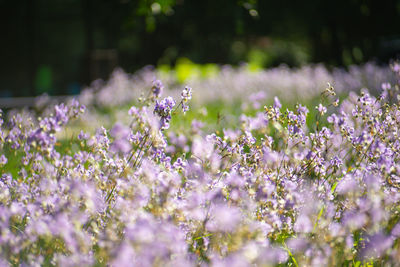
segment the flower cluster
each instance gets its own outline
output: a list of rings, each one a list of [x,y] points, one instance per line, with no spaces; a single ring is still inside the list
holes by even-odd
[[[154,97],[156,98],[160,97],[163,91],[164,87],[164,86],[160,80],[155,80],[153,83],[153,85],[151,89],[151,91]]]
[[[192,88],[186,86],[182,92],[181,94],[182,104],[182,109],[184,113],[188,111],[189,110],[189,106],[187,104],[188,101],[191,100],[192,96]]]
[[[163,129],[168,129],[169,127],[169,123],[171,119],[171,113],[173,108],[176,104],[176,103],[172,97],[168,97],[160,101],[156,101],[155,107],[154,108],[154,112],[159,115],[161,119],[161,123],[160,128]]]
[[[336,90],[331,85],[322,93],[321,103],[315,108],[315,103],[291,103],[281,96],[269,99],[262,94],[251,96],[255,108],[265,105],[264,110],[254,110],[226,118],[221,130],[213,129],[213,124],[199,116],[194,121],[179,121],[176,102],[171,95],[159,101],[162,85],[156,81],[148,94],[133,106],[102,116],[107,110],[100,105],[89,105],[88,111],[76,101],[47,107],[39,117],[25,111],[13,111],[0,118],[0,266],[161,266],[283,266],[341,266],[370,264],[393,266],[400,262],[400,121],[399,84],[392,80],[369,91],[382,90],[375,95],[366,90],[338,98]],[[181,95],[181,104],[184,111],[192,91],[186,86]],[[92,130],[90,122],[102,118],[103,126]],[[175,122],[186,123],[184,129],[169,126]],[[399,76],[398,65],[393,64],[394,73]],[[120,79],[119,86],[130,84]],[[207,109],[198,113],[206,114]]]

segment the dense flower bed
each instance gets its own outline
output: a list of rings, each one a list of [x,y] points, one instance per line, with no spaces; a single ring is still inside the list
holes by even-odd
[[[331,83],[339,93],[359,90],[367,87],[375,93],[379,90],[382,82],[395,82],[395,77],[388,67],[380,66],[373,63],[368,63],[361,66],[351,66],[348,71],[341,69],[334,69],[330,71],[322,65],[307,65],[297,69],[291,69],[285,66],[254,72],[249,71],[246,67],[234,68],[228,65],[221,67],[219,72],[204,77],[193,74],[186,81],[192,88],[196,88],[194,104],[203,105],[219,99],[225,102],[231,102],[237,99],[248,98],[249,94],[253,94],[263,92],[263,98],[271,98],[277,96],[287,101],[306,101],[318,95],[327,82]],[[176,73],[172,71],[166,73],[158,71],[151,67],[147,67],[132,75],[126,73],[119,69],[114,72],[110,80],[106,82],[99,80],[94,81],[91,86],[84,91],[79,98],[80,102],[86,105],[94,104],[101,107],[117,107],[135,100],[139,97],[140,92],[154,81],[155,77],[162,79],[167,94],[178,98],[180,85],[177,80]]]
[[[189,111],[192,89],[186,86],[179,96],[162,97],[164,85],[156,80],[128,112],[129,122],[121,120],[108,129],[100,127],[95,131],[68,132],[70,121],[87,116],[86,107],[75,100],[54,106],[38,117],[22,112],[15,113],[10,119],[0,119],[0,245],[1,265],[118,266],[255,266],[289,265],[294,266],[356,265],[373,263],[393,265],[400,261],[400,197],[399,132],[400,126],[399,89],[400,65],[394,63],[391,81],[370,89],[379,94],[374,96],[364,89],[359,94],[352,92],[343,100],[339,99],[334,88],[329,85],[320,95],[320,103],[315,106],[300,103],[285,109],[277,97],[262,109],[264,99],[253,95],[250,103],[257,110],[236,118],[236,126],[209,133],[205,131],[207,123],[194,119],[183,132],[176,132],[170,127]],[[115,99],[110,93],[114,90],[104,89],[85,93],[79,97],[91,110],[93,105],[106,105],[108,98],[110,107],[115,108],[125,101],[118,88],[114,88]],[[131,85],[126,81],[124,88]]]

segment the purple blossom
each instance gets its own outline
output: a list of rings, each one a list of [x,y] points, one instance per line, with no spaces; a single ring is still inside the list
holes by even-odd
[[[366,247],[362,250],[361,255],[366,258],[374,257],[375,258],[380,257],[391,247],[393,243],[393,239],[391,237],[379,232],[375,234],[366,238],[365,246]]]
[[[208,230],[213,232],[217,231],[228,232],[234,231],[240,222],[242,217],[242,215],[239,209],[235,207],[231,207],[221,204],[219,204],[211,208],[211,217],[206,226]]]
[[[1,155],[0,158],[0,166],[2,166],[6,164],[7,164],[8,160],[5,156],[6,155]]]
[[[274,98],[274,102],[273,107],[279,109],[282,107],[281,103],[278,97],[275,96]]]
[[[124,154],[128,153],[131,149],[131,146],[129,141],[128,138],[130,134],[130,129],[127,127],[119,123],[118,123],[114,125],[114,126],[110,131],[111,136],[114,138],[114,142],[111,144],[110,149],[113,152],[120,152]]]
[[[327,112],[327,108],[321,104],[320,103],[317,107],[316,105],[316,109],[320,114],[321,116],[325,114]]]
[[[340,168],[343,163],[343,162],[339,157],[335,156],[330,160],[330,164],[336,168]]]
[[[163,91],[164,87],[163,83],[159,80],[155,80],[154,82],[153,80],[153,85],[151,89],[153,96],[156,98],[160,97]]]
[[[336,188],[336,192],[339,194],[346,194],[346,193],[355,191],[359,189],[358,184],[354,177],[350,175],[346,175],[338,184]]]
[[[189,106],[186,104],[192,97],[192,88],[186,86],[182,92],[181,95],[181,102],[183,113],[187,112],[189,110]]]
[[[159,115],[161,119],[160,124],[160,128],[163,129],[168,129],[169,127],[169,123],[171,119],[171,115],[172,109],[175,105],[176,104],[172,97],[168,97],[160,101],[157,100],[155,105],[154,112],[155,113]]]
[[[296,232],[303,233],[308,233],[312,231],[312,227],[313,227],[311,222],[307,215],[300,215],[297,219],[294,225],[294,229]]]

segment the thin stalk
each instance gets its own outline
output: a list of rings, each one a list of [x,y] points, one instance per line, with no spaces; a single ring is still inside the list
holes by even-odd
[[[282,243],[284,247],[284,248],[288,253],[289,255],[296,267],[300,267],[299,266],[294,256],[291,252],[289,248],[287,246],[284,240]]]
[[[140,148],[138,152],[135,160],[132,166],[132,168],[136,168],[135,167],[138,162],[139,157],[147,141],[149,135],[147,134],[146,134]]]
[[[137,150],[139,147],[140,145],[140,148],[135,161],[133,165],[134,167],[140,154],[146,142],[149,135],[147,132],[145,136],[143,139],[139,144],[134,153],[131,153],[130,158],[129,158],[127,163],[129,163],[134,155],[135,155]],[[110,192],[107,196],[106,199],[106,203],[109,203],[114,192],[116,188],[116,183],[115,183],[112,188]],[[124,167],[124,171],[125,169],[127,167]]]

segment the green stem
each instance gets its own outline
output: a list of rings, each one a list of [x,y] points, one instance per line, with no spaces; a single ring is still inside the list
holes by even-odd
[[[146,134],[142,143],[141,142],[141,146],[136,156],[136,158],[132,166],[132,168],[136,168],[135,167],[138,161],[140,155],[147,141],[149,135],[147,134]],[[136,154],[136,153],[137,152],[133,153]]]
[[[299,266],[294,256],[291,252],[289,248],[287,246],[285,242],[286,241],[282,241],[282,243],[284,247],[284,248],[288,253],[289,255],[296,267],[300,267]]]

